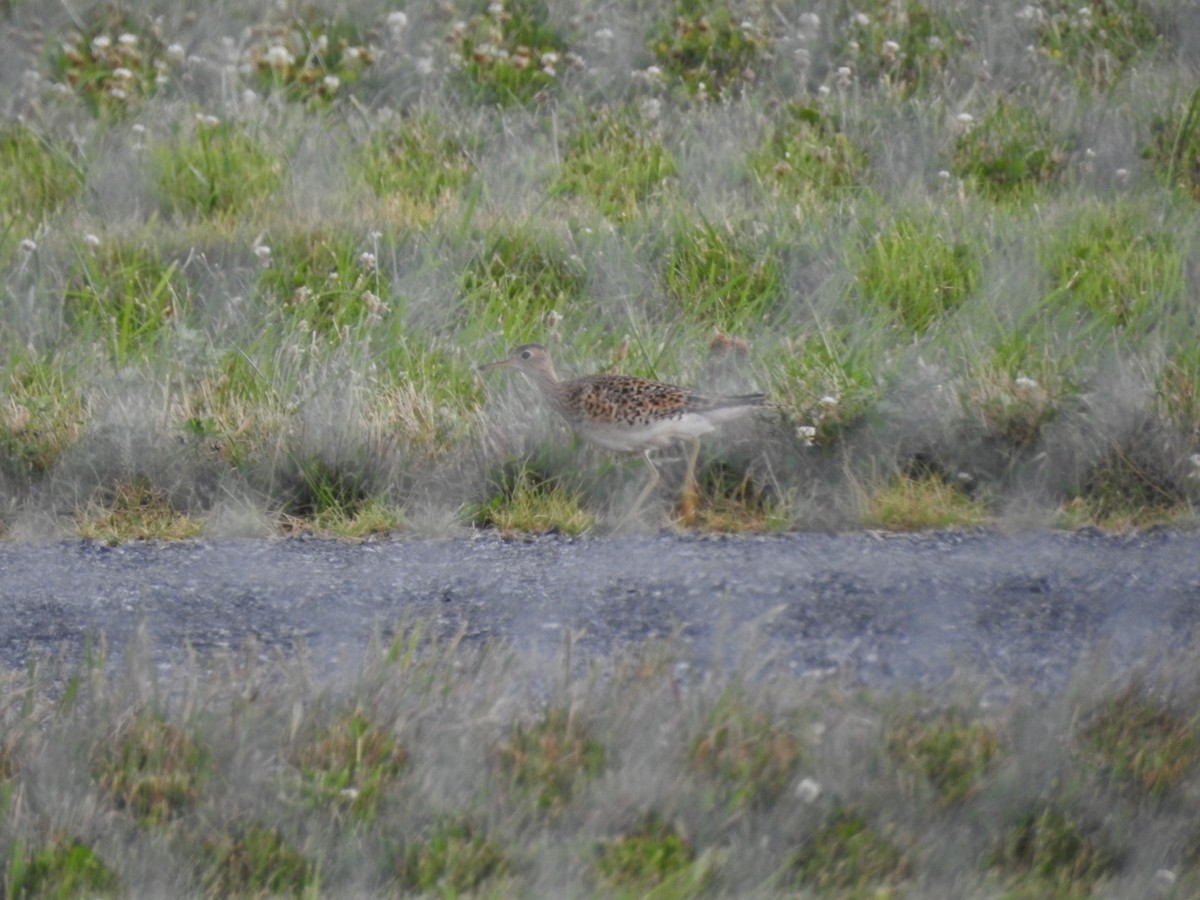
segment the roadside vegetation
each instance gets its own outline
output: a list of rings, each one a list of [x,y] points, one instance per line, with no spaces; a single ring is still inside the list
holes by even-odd
[[[1086,661],[1061,696],[980,688],[965,674],[921,693],[874,691],[833,679],[795,678],[756,651],[750,635],[731,635],[748,663],[724,675],[672,639],[625,647],[598,669],[580,662],[568,636],[560,659],[541,659],[515,645],[475,644],[463,634],[439,634],[436,622],[409,621],[371,642],[353,666],[332,677],[301,650],[162,655],[133,640],[117,661],[96,641],[82,659],[40,658],[0,683],[0,882],[5,897],[521,896],[686,897],[1193,897],[1200,888],[1200,840],[1192,799],[1200,784],[1200,727],[1195,650],[1151,662],[1118,680]]]
[[[539,406],[523,380],[474,372],[521,340],[547,343],[564,375],[617,370],[716,391],[766,390],[775,406],[706,439],[699,465],[701,500],[687,527],[720,531],[871,527],[915,528],[1014,522],[1044,526],[1194,524],[1200,474],[1200,58],[1188,6],[1156,0],[1048,0],[1027,4],[874,0],[768,4],[697,0],[658,4],[459,0],[441,5],[283,3],[86,2],[65,7],[15,0],[0,5],[7,56],[0,126],[0,533],[17,536],[85,535],[105,540],[298,530],[352,536],[475,527],[580,533],[619,528],[646,469],[583,446]],[[665,454],[662,483],[636,527],[677,524],[682,467]]]

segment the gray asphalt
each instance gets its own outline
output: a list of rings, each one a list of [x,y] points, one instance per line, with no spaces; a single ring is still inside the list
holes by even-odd
[[[333,666],[359,659],[371,634],[413,617],[440,633],[464,631],[468,642],[500,638],[527,652],[556,654],[565,628],[575,635],[578,659],[589,662],[651,637],[674,637],[700,667],[747,659],[801,674],[838,675],[869,685],[934,686],[957,671],[973,671],[996,686],[1060,689],[1084,653],[1103,652],[1119,666],[1169,656],[1190,644],[1200,616],[1200,534],[1163,530],[1122,537],[1089,532],[791,535],[742,537],[565,538],[557,535],[507,541],[493,536],[358,543],[318,539],[133,543],[111,548],[93,543],[0,544],[0,666],[21,667],[33,655],[79,654],[87,637],[104,635],[117,656],[141,623],[159,652],[236,648],[252,637],[259,646],[284,651],[301,645],[315,660]]]

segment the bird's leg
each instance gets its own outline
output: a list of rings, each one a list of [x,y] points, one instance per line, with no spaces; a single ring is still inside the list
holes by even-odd
[[[699,502],[699,491],[695,479],[695,471],[701,444],[700,439],[694,435],[687,439],[690,445],[687,458],[687,466],[684,479],[680,505],[681,520],[684,525],[691,525],[694,520]]]
[[[650,457],[650,449],[643,451],[642,455],[650,471],[649,478],[631,507],[621,521],[628,521],[634,517],[647,497],[657,484],[660,477],[659,471]]]

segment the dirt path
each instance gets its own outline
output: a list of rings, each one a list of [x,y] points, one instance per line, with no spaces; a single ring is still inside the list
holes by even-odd
[[[327,665],[354,662],[372,631],[410,615],[430,619],[445,633],[465,628],[469,640],[503,637],[532,652],[558,653],[564,628],[574,629],[581,660],[648,638],[675,635],[689,644],[698,665],[735,663],[743,652],[799,673],[840,673],[869,684],[936,685],[957,668],[974,670],[998,687],[1031,684],[1051,690],[1061,687],[1082,653],[1099,646],[1122,666],[1151,654],[1174,652],[1189,642],[1200,618],[1200,534],[1159,531],[1130,537],[1083,533],[875,535],[871,534],[693,538],[668,535],[646,538],[500,540],[494,537],[354,543],[309,539],[140,544],[109,548],[89,543],[0,544],[0,665],[23,666],[32,649],[78,653],[87,634],[104,634],[118,651],[144,620],[158,649],[167,655],[188,643],[201,650],[239,646],[252,636],[266,646],[292,647],[299,640]]]

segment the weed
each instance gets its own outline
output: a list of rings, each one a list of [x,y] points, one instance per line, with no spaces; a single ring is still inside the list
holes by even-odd
[[[786,876],[788,881],[824,892],[834,892],[841,896],[881,896],[877,892],[902,883],[911,876],[912,864],[908,857],[888,836],[871,825],[862,814],[851,809],[841,808],[833,812],[827,821],[807,839],[789,862]]]
[[[707,532],[724,533],[773,532],[785,530],[792,524],[784,505],[771,498],[763,488],[756,486],[749,474],[742,473],[725,463],[715,462],[701,468],[700,487],[701,505],[696,512],[690,527]]]
[[[487,10],[455,25],[450,34],[451,45],[457,50],[469,92],[480,103],[518,104],[549,96],[556,87],[560,70],[569,63],[566,38],[551,22],[547,5],[541,0],[500,0],[488,5]]]
[[[127,810],[144,824],[157,824],[184,813],[196,802],[201,784],[206,777],[209,754],[189,736],[183,728],[155,712],[143,711],[120,722],[92,753],[92,771],[101,788],[111,795],[118,808]]]
[[[1047,120],[1030,106],[1002,96],[982,118],[965,128],[954,140],[951,171],[986,196],[996,200],[1030,198],[1057,180],[1067,160],[1070,144],[1055,137]]]
[[[607,753],[604,746],[593,738],[571,710],[560,706],[548,707],[537,722],[529,725],[520,722],[514,726],[509,736],[496,747],[496,756],[500,772],[518,794],[532,797],[539,808],[553,814],[560,813],[583,783],[598,776],[605,766]]]
[[[716,99],[737,95],[757,78],[755,68],[771,46],[770,33],[759,24],[744,17],[736,16],[726,0],[677,0],[671,20],[660,25],[651,41],[651,49],[662,68],[681,83],[688,95]]]
[[[157,28],[112,6],[95,7],[92,21],[85,23],[81,31],[69,31],[60,42],[51,42],[50,65],[54,77],[84,99],[89,108],[98,113],[120,114],[131,110],[169,81],[170,72],[182,59],[182,47],[165,45]]]
[[[731,805],[760,807],[772,804],[787,787],[804,757],[802,744],[789,727],[763,711],[750,706],[737,690],[731,688],[725,692],[705,717],[700,732],[691,740],[690,757],[692,764],[699,773],[716,781],[727,794]]]
[[[113,364],[124,366],[156,349],[171,325],[185,317],[191,295],[178,263],[162,256],[141,242],[113,242],[104,245],[95,252],[78,256],[71,268],[63,299],[64,317],[71,327],[101,342]]]
[[[427,223],[458,198],[476,176],[469,143],[446,127],[433,115],[414,115],[391,127],[377,129],[362,148],[360,165],[363,178],[371,189],[396,211],[397,219],[406,224],[413,221]]]
[[[596,849],[595,866],[602,878],[615,890],[642,896],[692,865],[695,859],[695,854],[690,844],[670,824],[653,813],[647,813],[630,833],[601,842]]]
[[[314,103],[327,103],[360,78],[366,68],[374,62],[375,52],[355,22],[333,19],[319,20],[311,10],[307,17],[295,19],[284,25],[265,25],[253,29],[244,52],[245,64],[253,73],[260,91],[280,90],[290,100]]]
[[[1039,249],[1039,261],[1048,274],[1054,296],[1066,296],[1095,315],[1102,324],[1110,327],[1146,329],[1152,327],[1152,321],[1174,306],[1182,295],[1186,285],[1184,258],[1173,234],[1152,221],[1148,213],[1132,205],[1091,203],[1081,206]]]
[[[273,196],[283,182],[283,162],[239,124],[198,116],[190,133],[179,136],[175,140],[152,145],[149,156],[154,169],[164,212],[185,217],[233,217],[255,211],[259,205]]]
[[[38,897],[48,898],[99,897],[118,896],[118,877],[89,846],[79,841],[57,834],[47,845],[35,850],[29,850],[21,840],[12,844],[4,884],[4,896],[12,899]]]
[[[286,314],[287,325],[295,330],[302,341],[312,339],[339,340],[349,328],[383,314],[390,291],[386,276],[380,270],[374,246],[351,232],[319,231],[286,232],[269,246],[270,265],[263,269],[258,282],[258,292]]]
[[[1081,736],[1084,747],[1113,778],[1152,798],[1162,797],[1182,781],[1200,761],[1200,738],[1195,721],[1184,716],[1166,704],[1149,696],[1144,688],[1135,682],[1094,710],[1082,725]]]
[[[1080,484],[1073,489],[1071,498],[1064,511],[1068,522],[1080,520],[1110,528],[1143,527],[1180,518],[1188,509],[1187,494],[1157,448],[1142,435],[1135,433],[1118,440],[1087,469]],[[1148,428],[1144,434],[1153,434],[1153,430]]]
[[[503,479],[500,492],[490,500],[478,507],[472,515],[473,524],[479,527],[493,527],[506,534],[517,532],[540,532],[555,531],[567,534],[581,534],[593,528],[596,518],[583,507],[579,496],[561,484],[560,479],[544,477],[523,466],[509,469]]]
[[[4,394],[6,398],[0,404],[0,446],[4,451],[4,460],[0,464],[0,471],[7,469],[39,478],[49,472],[65,451],[75,444],[82,433],[86,414],[79,389],[62,363],[52,358],[17,353],[10,357]]]
[[[929,718],[913,718],[890,729],[887,739],[888,750],[894,758],[923,772],[947,804],[957,803],[977,792],[981,780],[1002,752],[1000,739],[993,729],[984,723],[971,720],[963,714],[951,711]]]
[[[567,141],[560,174],[554,186],[557,193],[583,196],[592,200],[604,216],[619,220],[631,218],[664,189],[676,172],[676,160],[656,136],[650,133],[629,116],[606,110],[599,110],[579,126]]]
[[[1200,87],[1192,92],[1186,106],[1179,112],[1156,115],[1151,125],[1151,140],[1143,152],[1143,157],[1150,160],[1164,183],[1181,188],[1195,199],[1200,201]]]
[[[68,146],[54,142],[25,124],[10,124],[0,129],[0,223],[6,227],[18,219],[35,224],[60,210],[82,190],[83,174],[77,154]]]
[[[584,297],[587,285],[586,273],[581,262],[566,250],[562,242],[554,237],[525,228],[497,229],[484,248],[466,267],[461,280],[464,304],[473,321],[499,323],[504,330],[506,340],[513,341],[525,335],[531,323],[542,321],[551,313],[573,305]]]
[[[938,224],[932,220],[907,217],[897,220],[877,234],[862,252],[856,282],[856,289],[862,301],[890,309],[900,324],[918,333],[925,331],[934,325],[948,312],[960,305],[977,287],[981,274],[981,261],[973,246],[962,240],[951,240],[944,237]]]
[[[89,504],[77,517],[77,529],[80,537],[101,541],[112,546],[130,540],[178,540],[197,537],[203,532],[203,522],[175,509],[167,495],[142,477],[137,477],[112,487],[96,489]]]
[[[732,229],[703,222],[695,224],[681,222],[675,230],[664,263],[662,279],[665,290],[674,301],[677,309],[691,320],[735,334],[744,331],[748,326],[768,320],[783,295],[784,288],[780,263],[773,253]]]
[[[1051,381],[1037,380],[1023,373],[1015,375],[1008,371],[988,367],[977,373],[970,386],[963,391],[961,402],[967,414],[978,421],[988,435],[995,437],[1018,453],[1036,444],[1045,425],[1054,419],[1060,408],[1059,398],[1063,389],[1058,379],[1050,372]]]
[[[205,865],[201,876],[207,897],[254,897],[288,895],[296,896],[312,885],[316,874],[313,864],[285,841],[277,829],[260,826],[249,826],[235,836],[224,836],[208,841],[204,846]]]
[[[1061,65],[1082,82],[1099,87],[1110,87],[1136,57],[1151,50],[1162,38],[1157,24],[1142,0],[1089,0],[1079,3],[1069,0],[1046,0],[1023,17],[1034,30],[1039,50],[1052,60]]]
[[[346,805],[354,815],[366,817],[373,815],[384,793],[397,779],[409,762],[409,753],[391,735],[372,721],[358,708],[340,716],[326,729],[298,751],[295,760],[306,785],[317,803],[337,802]]]
[[[845,17],[837,31],[840,39],[835,56],[837,60],[852,67],[861,83],[877,83],[904,96],[929,92],[938,86],[941,77],[952,61],[961,57],[970,44],[969,38],[958,30],[946,13],[934,6],[918,2],[896,4],[888,0],[866,0],[860,3],[840,5]]]
[[[474,891],[492,880],[501,879],[511,871],[511,864],[498,846],[465,821],[440,821],[419,838],[406,843],[399,867],[399,882],[407,890],[423,893],[435,892],[445,896],[456,896]]]
[[[773,186],[789,197],[823,200],[837,198],[847,191],[862,186],[868,169],[868,159],[845,132],[837,118],[820,105],[793,101],[786,105],[786,114],[768,129],[760,145],[750,157],[749,165],[759,182]]]
[[[1024,814],[1006,835],[1002,846],[992,852],[989,857],[990,865],[1018,878],[1029,875],[1054,888],[1055,897],[1090,897],[1092,887],[1115,867],[1115,861],[1109,853],[1097,844],[1083,827],[1063,811],[1053,806],[1046,806]]]
[[[968,527],[983,524],[990,517],[983,502],[971,498],[960,485],[950,483],[940,472],[898,474],[884,487],[870,494],[865,515],[867,523],[892,530],[907,531],[953,527]]]

